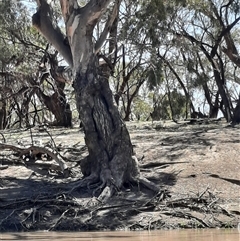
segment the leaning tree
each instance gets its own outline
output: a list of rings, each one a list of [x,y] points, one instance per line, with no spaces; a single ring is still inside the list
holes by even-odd
[[[62,33],[59,26],[54,21],[54,10],[46,0],[37,0],[38,6],[38,10],[32,17],[33,24],[56,49],[62,55],[73,71],[73,85],[75,92],[77,107],[82,123],[89,154],[87,158],[81,162],[81,168],[85,178],[79,181],[78,186],[80,187],[94,183],[98,183],[99,199],[105,201],[117,190],[121,188],[125,182],[136,182],[140,183],[157,192],[158,188],[140,174],[136,158],[133,155],[133,149],[128,131],[114,103],[105,68],[103,69],[99,64],[99,53],[102,46],[106,40],[112,25],[118,14],[120,4],[119,0],[114,1],[108,0],[89,0],[84,6],[80,6],[77,0],[60,0],[61,11],[65,24],[66,34]],[[105,25],[101,33],[96,40],[95,27],[104,16],[106,18]]]

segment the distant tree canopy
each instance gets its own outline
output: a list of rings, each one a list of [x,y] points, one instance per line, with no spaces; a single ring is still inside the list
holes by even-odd
[[[239,34],[237,30],[239,26],[239,1],[235,0],[226,1],[208,0],[201,1],[193,0],[178,0],[166,2],[162,0],[132,1],[123,0],[116,20],[108,19],[112,27],[108,33],[109,41],[103,43],[99,56],[100,60],[108,70],[115,101],[121,110],[122,116],[125,120],[138,119],[134,110],[139,109],[143,105],[144,116],[150,115],[154,108],[154,101],[145,97],[150,95],[159,96],[159,99],[166,94],[180,88],[187,102],[179,109],[186,109],[185,117],[188,117],[199,108],[210,117],[224,116],[228,122],[238,123],[239,89]],[[30,125],[45,122],[61,126],[71,126],[73,120],[77,115],[71,86],[65,83],[72,80],[72,73],[67,62],[72,61],[70,56],[64,63],[62,55],[53,45],[48,43],[32,26],[31,13],[36,6],[34,1],[6,0],[0,2],[0,27],[1,31],[0,46],[1,51],[0,62],[1,71],[0,78],[0,129]],[[65,25],[60,10],[60,1],[49,0],[52,10],[51,17],[54,24],[60,23],[62,30]],[[94,30],[94,38],[100,39],[102,30],[110,12],[106,12],[96,26]],[[89,1],[78,1],[81,7]],[[140,104],[139,99],[145,103]],[[139,119],[145,120],[145,116]]]

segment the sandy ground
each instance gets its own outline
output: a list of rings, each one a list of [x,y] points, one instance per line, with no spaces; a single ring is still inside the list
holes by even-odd
[[[39,161],[32,163],[27,160],[22,160],[17,156],[13,156],[11,152],[5,150],[0,152],[0,231],[59,230],[132,230],[174,228],[236,227],[240,219],[240,127],[229,127],[223,122],[191,125],[184,123],[163,122],[145,123],[132,122],[127,124],[135,151],[140,163],[142,173],[162,189],[158,194],[150,193],[142,187],[137,188],[130,185],[121,191],[106,204],[100,204],[92,195],[92,191],[88,188],[69,192],[81,175],[78,163],[87,153],[84,147],[84,135],[78,128],[68,129],[52,129],[42,130],[36,127],[32,132],[28,130],[2,131],[2,138],[7,144],[25,146],[32,142],[36,145],[51,145],[51,135],[62,155],[66,158],[65,162],[71,168],[71,177],[64,178],[60,172],[51,170],[52,161]]]

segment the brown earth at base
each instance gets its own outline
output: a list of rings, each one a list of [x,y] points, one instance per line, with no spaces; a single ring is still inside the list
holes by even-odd
[[[83,134],[78,128],[66,129],[47,129],[35,128],[30,132],[29,130],[1,131],[2,142],[13,145],[27,146],[31,143],[41,146],[50,146],[56,145],[58,152],[63,157],[71,172],[71,177],[65,178],[56,168],[57,164],[43,156],[36,161],[31,161],[28,156],[23,159],[6,150],[1,150],[0,157],[0,231],[15,231],[56,230],[73,231],[102,230],[141,230],[177,228],[211,228],[220,227],[229,228],[236,227],[240,220],[240,127],[231,128],[224,122],[198,122],[193,125],[183,122],[178,124],[171,122],[135,122],[127,123],[137,157],[143,174],[161,188],[160,193],[153,193],[141,186],[137,187],[130,184],[127,185],[105,204],[99,202],[93,195],[94,186],[86,188],[72,190],[78,180],[82,177],[79,166],[80,160],[87,155]]]

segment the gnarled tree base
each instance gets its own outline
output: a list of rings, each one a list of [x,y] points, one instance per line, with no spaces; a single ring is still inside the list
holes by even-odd
[[[116,156],[109,167],[101,171],[100,174],[95,171],[90,174],[91,175],[86,176],[81,180],[77,181],[74,186],[71,190],[72,191],[78,188],[86,187],[89,189],[93,189],[93,195],[96,196],[97,194],[99,202],[106,202],[110,197],[114,195],[114,193],[119,191],[122,189],[123,185],[127,183],[136,184],[137,186],[142,185],[146,187],[155,193],[158,193],[160,190],[160,188],[152,182],[150,181],[141,174],[140,171],[137,158],[134,155],[129,162],[128,168],[122,173],[120,162],[123,155],[119,155],[121,156]],[[86,158],[80,162],[82,173],[84,174],[89,173],[91,162]],[[118,164],[118,168],[116,168],[116,163]]]

